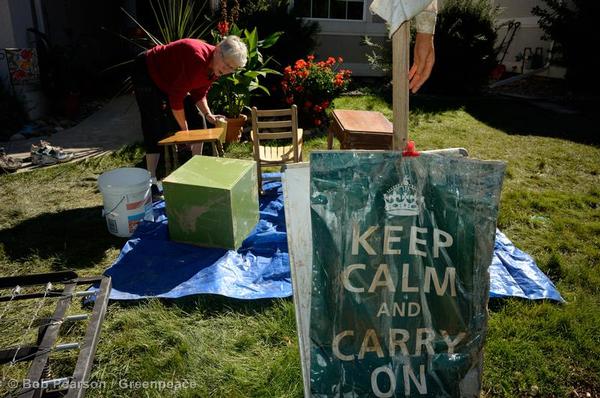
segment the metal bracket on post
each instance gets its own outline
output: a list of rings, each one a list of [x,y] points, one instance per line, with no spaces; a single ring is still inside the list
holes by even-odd
[[[400,151],[405,148],[408,140],[409,91],[408,73],[409,69],[410,26],[410,22],[406,21],[392,34],[393,62],[393,128],[394,132],[393,143],[393,150]]]

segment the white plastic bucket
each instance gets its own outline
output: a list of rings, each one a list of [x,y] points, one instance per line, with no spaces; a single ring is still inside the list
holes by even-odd
[[[98,179],[99,188],[103,196],[104,207],[103,211],[109,232],[120,237],[127,237],[131,236],[138,224],[143,220],[153,221],[152,199],[150,187],[150,173],[146,170],[139,168],[119,168],[102,174]]]

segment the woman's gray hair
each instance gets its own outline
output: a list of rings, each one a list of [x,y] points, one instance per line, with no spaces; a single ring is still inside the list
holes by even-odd
[[[223,56],[231,65],[240,68],[244,67],[246,64],[248,55],[247,54],[247,47],[241,40],[238,36],[231,35],[225,37],[218,45]]]

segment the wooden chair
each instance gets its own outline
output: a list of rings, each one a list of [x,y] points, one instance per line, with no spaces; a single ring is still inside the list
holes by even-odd
[[[292,105],[290,109],[264,110],[259,110],[255,107],[252,108],[252,137],[254,158],[257,162],[258,182],[259,193],[262,189],[262,167],[269,166],[281,166],[288,163],[297,163],[302,161],[303,130],[298,127],[297,109],[296,105]],[[285,145],[276,145],[279,140],[284,140],[288,141]],[[261,145],[261,141],[269,141],[266,145]],[[291,138],[291,145],[289,142]]]

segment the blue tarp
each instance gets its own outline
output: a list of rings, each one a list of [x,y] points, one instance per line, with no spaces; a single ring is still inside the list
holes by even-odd
[[[496,230],[494,254],[489,271],[490,275],[490,297],[494,298],[517,297],[528,299],[546,299],[555,300],[563,303],[564,301],[552,282],[537,266],[534,259],[526,253],[515,247],[513,243],[500,231]]]
[[[260,200],[260,221],[238,251],[205,248],[169,241],[167,223],[162,200],[154,204],[156,221],[141,223],[132,237],[125,245],[116,261],[105,273],[113,278],[110,299],[127,300],[153,297],[174,298],[199,294],[216,294],[239,299],[253,299],[287,297],[292,296],[292,288],[288,254],[281,182],[271,182],[264,185],[265,194]],[[530,299],[547,299],[564,301],[550,280],[538,267],[530,256],[516,248],[505,235],[497,230],[494,255],[490,271],[490,297],[518,297]]]
[[[273,182],[264,185],[265,194],[260,201],[260,221],[238,251],[205,248],[169,241],[164,201],[154,203],[156,222],[144,222],[140,224],[131,238],[125,245],[116,261],[105,273],[113,278],[110,299],[127,300],[153,297],[174,298],[198,294],[216,294],[239,299],[253,299],[287,297],[292,296],[292,289],[288,255],[281,183]]]

